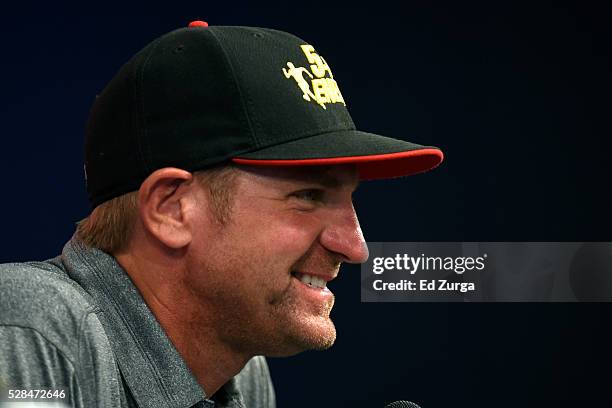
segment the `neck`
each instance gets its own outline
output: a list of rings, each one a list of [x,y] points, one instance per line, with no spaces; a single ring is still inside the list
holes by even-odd
[[[150,254],[129,252],[129,254],[116,254],[115,258],[128,274],[171,341],[209,397],[219,390],[222,386],[240,371],[252,356],[237,352],[221,340],[215,321],[189,290],[183,282],[184,271],[174,262],[154,261],[155,257]]]

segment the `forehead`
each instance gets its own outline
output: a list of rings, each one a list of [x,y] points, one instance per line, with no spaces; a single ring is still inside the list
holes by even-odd
[[[297,184],[314,184],[333,189],[340,189],[349,188],[354,190],[359,183],[359,175],[356,166],[352,165],[309,166],[283,167],[284,166],[272,167],[242,166],[237,167],[247,178],[252,177],[272,183],[276,182],[286,184],[294,183]]]

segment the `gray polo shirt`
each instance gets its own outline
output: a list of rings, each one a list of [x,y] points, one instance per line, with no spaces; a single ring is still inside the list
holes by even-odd
[[[240,373],[225,384],[212,398],[208,397],[153,315],[129,277],[112,256],[99,250],[86,247],[74,236],[65,246],[60,257],[43,262],[0,264],[0,387],[4,387],[5,397],[8,390],[64,389],[66,396],[64,402],[76,407],[275,407],[275,396],[265,358],[259,356],[251,359]]]

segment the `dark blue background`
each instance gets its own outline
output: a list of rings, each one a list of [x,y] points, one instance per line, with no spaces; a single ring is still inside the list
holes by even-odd
[[[411,2],[406,4],[379,1],[364,5],[321,2],[244,3],[176,2],[117,2],[5,6],[2,18],[2,143],[1,156],[3,229],[0,261],[44,259],[56,255],[73,232],[74,223],[88,214],[82,168],[83,127],[93,97],[130,56],[155,37],[199,18],[212,24],[264,26],[289,31],[312,43],[330,64],[355,121],[361,129],[443,148],[447,160],[434,172],[405,179],[364,184],[356,194],[356,205],[368,241],[569,241],[612,240],[610,195],[611,39],[611,5],[582,2],[547,5],[532,3]],[[339,335],[336,345],[328,352],[308,352],[292,358],[270,360],[280,407],[345,406],[381,407],[396,399],[412,399],[426,408],[465,407],[611,407],[612,403],[610,304],[360,304],[359,269],[349,265],[331,286],[338,298],[334,313]]]

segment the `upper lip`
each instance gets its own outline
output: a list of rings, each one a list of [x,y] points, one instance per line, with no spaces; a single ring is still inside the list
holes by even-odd
[[[339,272],[335,271],[328,273],[315,272],[294,270],[293,272],[296,273],[305,274],[318,277],[318,278],[322,279],[327,282],[331,281],[337,277],[338,273]]]

